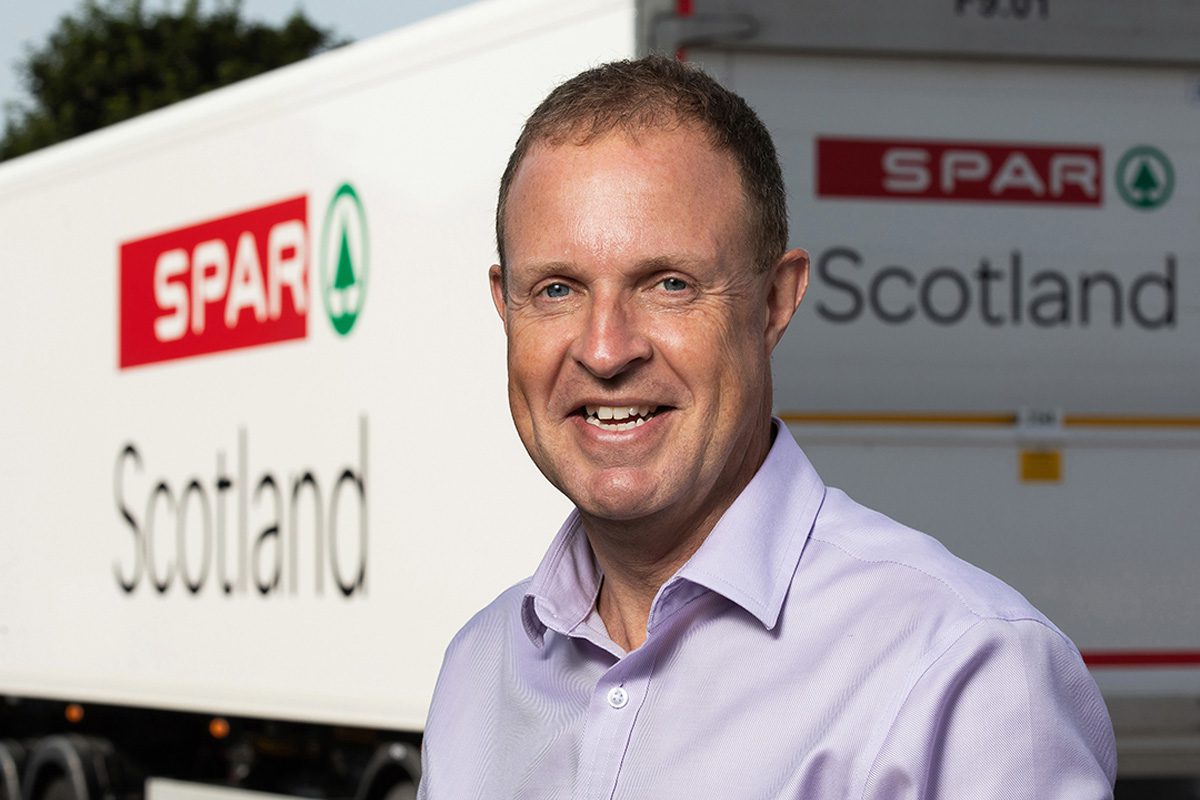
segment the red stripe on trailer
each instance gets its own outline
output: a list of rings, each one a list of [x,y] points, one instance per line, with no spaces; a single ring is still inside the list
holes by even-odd
[[[688,17],[694,14],[694,4],[693,0],[676,0],[676,15],[680,17]],[[675,58],[679,61],[687,61],[687,56],[686,48],[678,47],[675,52]]]
[[[1195,651],[1087,651],[1082,653],[1083,660],[1088,666],[1101,668],[1110,667],[1185,667],[1200,666],[1200,650]]]

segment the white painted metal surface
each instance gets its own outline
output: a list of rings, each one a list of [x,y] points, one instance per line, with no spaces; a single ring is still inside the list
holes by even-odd
[[[287,795],[248,790],[158,778],[152,778],[145,782],[145,800],[294,800],[291,796]]]
[[[0,692],[419,730],[443,648],[458,625],[499,591],[530,572],[567,507],[529,464],[510,426],[504,395],[503,339],[486,291],[496,182],[523,118],[553,84],[590,64],[633,54],[637,3],[511,1],[482,4],[0,167],[0,238],[8,267],[1,302],[0,464]],[[789,188],[794,243],[809,248],[815,267],[809,298],[776,356],[776,401],[828,482],[938,538],[1023,591],[1088,652],[1200,651],[1198,436],[1195,426],[1140,424],[1200,417],[1200,242],[1195,235],[1200,186],[1197,74],[1186,67],[836,57],[778,41],[786,27],[764,33],[769,51],[690,48],[689,54],[750,100],[776,136]],[[310,305],[303,339],[119,370],[119,245],[296,196],[307,199]],[[1191,758],[1200,749],[1184,735],[1192,717],[1156,711],[1200,698],[1198,667],[1097,669],[1102,688],[1142,726],[1124,740]],[[364,309],[347,337],[333,331],[318,286],[333,244],[323,229],[327,206],[343,182],[352,184],[364,207],[370,254]],[[891,141],[891,197],[850,198],[818,192],[819,139]],[[261,535],[274,521],[268,475],[289,493],[307,470],[321,489],[325,527],[338,486],[337,537],[325,535],[318,559],[312,490],[284,503],[280,536]],[[337,483],[346,469],[366,486],[366,587],[343,598],[336,584],[363,561],[355,483]],[[1061,452],[1059,482],[1021,481],[1018,452],[1038,448]],[[207,494],[189,494],[181,548],[167,501],[147,507],[161,480],[178,502],[194,479]],[[1147,144],[1166,159],[1174,187],[1162,205],[1139,207],[1122,198],[1161,200],[1162,161],[1123,161]],[[1038,147],[1085,160],[1026,168],[1008,159]],[[1015,185],[1053,198],[1056,176],[1061,194],[1074,185],[1077,204],[998,198]],[[158,593],[147,563],[131,593],[119,585],[137,572],[139,551],[161,577],[182,566],[189,572]],[[948,198],[904,197],[923,184],[918,164]],[[961,423],[963,413],[1000,423],[912,425],[920,414]],[[268,577],[282,552],[280,587],[261,595],[254,583]],[[642,36],[666,2],[640,4]],[[1058,286],[1070,297],[1044,301],[1033,323],[1035,298]],[[1116,425],[1079,427],[1080,417],[1119,417]],[[185,588],[205,563],[212,566],[197,594]],[[1083,273],[1094,275],[1085,324]],[[218,557],[218,496],[227,522]],[[1001,277],[979,278],[984,258]],[[140,551],[123,507],[141,529]]]
[[[524,455],[507,412],[503,335],[487,290],[486,268],[494,261],[493,218],[497,181],[524,117],[558,80],[598,61],[630,55],[634,12],[628,2],[516,2],[484,4],[328,55],[6,165],[0,171],[0,230],[7,287],[0,297],[2,400],[0,478],[0,693],[420,730],[443,650],[456,629],[500,591],[530,573],[568,508]],[[119,369],[119,244],[296,196],[306,196],[310,259],[307,334],[299,340]],[[364,207],[370,253],[363,309],[348,336],[333,331],[319,289],[326,207],[343,181],[352,184]],[[166,591],[159,594],[145,565],[132,593],[119,586],[137,576],[141,547],[121,508],[133,516]],[[292,486],[307,471],[321,488],[321,542],[311,484],[291,500]],[[359,534],[362,505],[355,483],[336,483],[345,469],[365,483],[366,555]],[[349,586],[365,561],[365,585],[346,598],[337,588],[334,559]],[[261,534],[276,523],[275,491],[260,484],[271,476],[283,501],[279,536]],[[277,552],[283,557],[279,586],[262,595],[254,582],[271,584]],[[149,506],[160,480],[170,490]],[[220,303],[210,310],[209,325],[219,325]]]
[[[1195,771],[1200,761],[1195,712],[1163,714],[1164,709],[1195,709],[1200,690],[1200,604],[1195,575],[1200,561],[1200,364],[1200,148],[1193,133],[1200,120],[1197,74],[1189,69],[874,58],[854,59],[781,52],[769,55],[698,49],[691,54],[747,97],[775,134],[788,183],[793,244],[808,248],[815,264],[808,297],[775,356],[776,404],[827,482],[944,542],[952,551],[1009,581],[1059,624],[1093,662],[1115,657],[1129,663],[1092,669],[1114,707],[1125,774]],[[1100,154],[1094,202],[1074,205],[981,198],[831,197],[818,180],[821,138],[892,140],[930,171],[930,181],[944,179],[933,142],[952,142],[959,151],[986,150],[993,161],[990,174],[976,178],[986,192],[1000,167],[996,155],[1034,143],[1062,150],[1083,145]],[[1147,145],[1166,158],[1173,173],[1173,193],[1158,207],[1137,206],[1136,176],[1119,168],[1127,153]],[[1059,481],[1023,481],[1019,468],[1021,450],[1057,451],[1062,462]],[[1050,287],[1067,289],[1066,305],[1045,299],[1037,325],[1029,304]],[[1081,275],[1101,275],[1090,291],[1087,322],[1082,317]],[[1013,252],[1023,263],[1021,299],[1011,297]],[[1005,275],[988,279],[989,300],[981,298],[981,259]],[[1131,316],[1130,288],[1141,285],[1144,323]],[[843,170],[863,170],[863,164],[841,162]],[[898,170],[901,189],[914,174]]]

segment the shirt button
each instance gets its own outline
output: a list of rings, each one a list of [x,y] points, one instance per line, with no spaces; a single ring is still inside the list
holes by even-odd
[[[610,706],[615,709],[621,709],[627,705],[629,698],[628,693],[622,687],[614,687],[608,692],[607,699]]]

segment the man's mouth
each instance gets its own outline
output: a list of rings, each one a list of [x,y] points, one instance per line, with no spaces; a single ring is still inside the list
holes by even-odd
[[[644,405],[614,406],[594,405],[586,405],[579,410],[587,423],[606,431],[624,431],[643,425],[662,410],[668,407]]]

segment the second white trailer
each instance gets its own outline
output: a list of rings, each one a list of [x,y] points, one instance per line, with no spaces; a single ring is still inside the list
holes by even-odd
[[[528,462],[506,412],[503,335],[487,294],[496,185],[524,117],[555,83],[597,62],[661,50],[695,60],[751,102],[776,137],[789,190],[792,241],[812,254],[811,292],[775,358],[776,406],[828,482],[933,536],[1020,589],[1080,644],[1117,721],[1122,776],[1196,775],[1200,770],[1200,610],[1194,587],[1200,548],[1196,478],[1200,473],[1200,150],[1196,10],[1175,3],[1002,2],[679,2],[494,0],[317,58],[0,167],[0,237],[10,266],[0,304],[1,439],[0,682],[0,781],[27,800],[141,792],[147,776],[300,795],[377,799],[412,786],[422,724],[445,643],[472,612],[531,571],[568,507]],[[177,784],[157,784],[162,798],[180,797]]]

